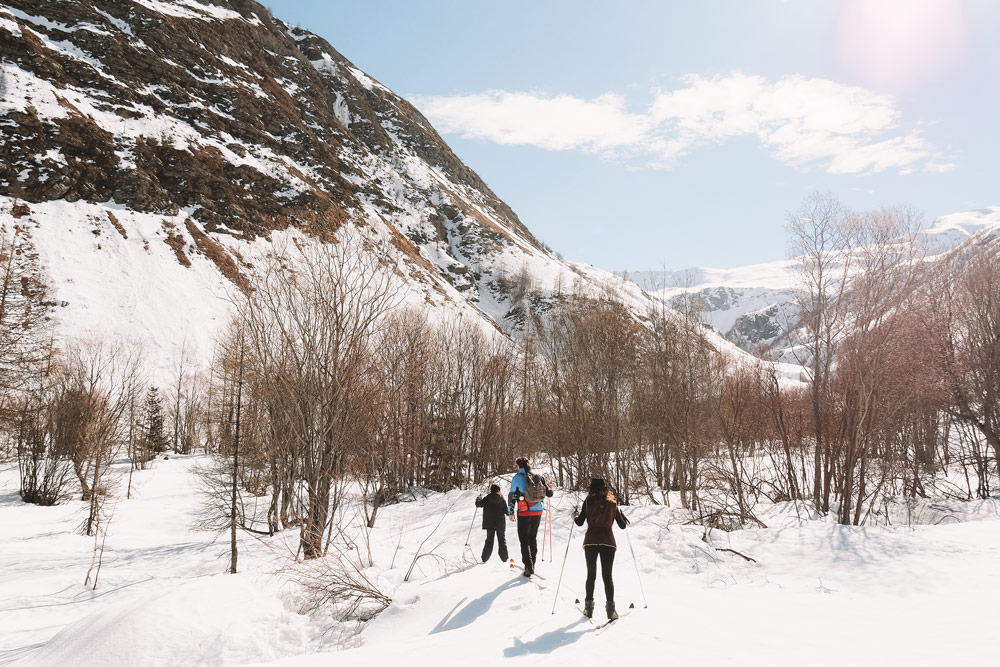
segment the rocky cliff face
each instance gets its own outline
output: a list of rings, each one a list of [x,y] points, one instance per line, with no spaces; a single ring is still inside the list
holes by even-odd
[[[332,230],[373,203],[385,216],[404,212],[403,202],[386,190],[388,173],[409,178],[412,191],[415,175],[406,173],[406,159],[416,157],[448,183],[421,183],[425,195],[438,194],[450,199],[442,214],[458,218],[480,205],[508,234],[537,245],[515,215],[453,154],[416,109],[355,68],[321,38],[283,24],[254,2],[203,4],[194,0],[102,0],[95,2],[13,0],[0,12],[0,55],[3,59],[6,104],[0,179],[5,194],[15,193],[31,203],[56,199],[116,202],[137,211],[158,212],[186,208],[211,232],[220,230],[256,236],[294,223],[321,234]]]
[[[430,303],[452,302],[476,309],[505,328],[516,327],[526,303],[544,304],[546,294],[574,283],[597,290],[615,277],[557,259],[538,242],[516,216],[451,150],[415,108],[360,70],[318,36],[275,19],[263,6],[249,0],[3,0],[0,4],[0,127],[0,213],[4,226],[23,228],[40,245],[57,290],[83,300],[83,273],[105,265],[112,278],[127,283],[130,274],[119,270],[124,262],[144,261],[134,244],[141,243],[150,263],[174,262],[168,280],[188,280],[193,271],[204,289],[214,293],[220,280],[239,284],[252,269],[251,248],[274,234],[293,230],[323,241],[333,240],[345,224],[391,241],[409,265],[410,285]],[[105,256],[71,262],[55,246],[103,250]],[[16,222],[9,214],[15,203],[29,208]],[[640,290],[625,288],[641,303]]]
[[[700,290],[676,294],[667,300],[671,307],[681,310],[690,309],[695,311],[709,324],[729,340],[746,351],[752,352],[761,345],[771,347],[782,341],[788,330],[797,324],[798,317],[794,289],[753,288],[739,287],[704,287]]]

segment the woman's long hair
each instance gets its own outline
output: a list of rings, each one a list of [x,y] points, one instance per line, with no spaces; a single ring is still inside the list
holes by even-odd
[[[588,497],[604,497],[605,500],[617,504],[617,500],[611,490],[601,480],[600,484],[596,484],[596,477],[592,482],[588,492]]]

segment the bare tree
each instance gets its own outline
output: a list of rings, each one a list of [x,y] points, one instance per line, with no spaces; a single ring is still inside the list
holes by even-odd
[[[892,380],[900,375],[893,372],[907,350],[903,313],[907,303],[915,293],[923,273],[915,237],[922,224],[922,217],[910,209],[894,208],[875,211],[853,218],[852,232],[856,267],[849,284],[850,321],[842,346],[843,363],[835,372],[843,397],[840,431],[843,443],[840,474],[840,519],[842,523],[861,523],[863,501],[869,497],[867,473],[873,454],[885,441],[886,428],[907,404],[913,394],[903,385],[892,386]]]
[[[831,411],[833,403],[830,386],[837,347],[843,335],[847,314],[847,291],[852,259],[852,237],[849,230],[850,213],[834,195],[827,193],[813,193],[803,202],[798,211],[786,217],[789,237],[789,254],[798,261],[800,284],[798,303],[801,314],[801,334],[806,355],[798,360],[808,371],[811,392],[814,446],[813,500],[817,508],[828,511],[833,483],[834,455],[826,434],[831,427]]]
[[[757,464],[770,439],[764,399],[766,377],[763,364],[759,363],[752,366],[730,360],[720,356],[716,363],[720,386],[716,414],[720,435],[728,456],[728,466],[717,465],[721,478],[730,489],[735,499],[739,517],[739,525],[743,526],[750,520],[755,505],[761,494],[763,481]]]
[[[280,440],[291,446],[306,493],[305,517],[300,526],[300,544],[305,559],[323,555],[323,537],[336,502],[348,452],[366,436],[353,392],[373,363],[369,346],[387,310],[395,303],[394,279],[388,266],[394,254],[385,247],[371,247],[364,239],[345,230],[337,243],[303,243],[279,253],[266,265],[249,298],[237,304],[239,324],[245,332],[247,362],[261,387],[265,380],[272,389],[271,420],[281,427]]]
[[[62,391],[65,385],[59,381],[58,362],[53,350],[44,368],[17,393],[14,401],[9,405],[4,423],[15,449],[20,475],[20,496],[24,502],[48,506],[60,503],[69,496],[68,483],[72,477],[72,469],[67,456],[67,448],[62,434],[74,416],[59,408],[64,405]]]
[[[216,425],[218,446],[209,462],[198,469],[203,503],[195,524],[197,528],[228,535],[230,550],[228,573],[237,573],[239,554],[238,536],[241,532],[264,536],[272,535],[275,531],[270,524],[270,502],[267,519],[263,515],[263,502],[257,503],[260,496],[277,498],[282,488],[271,489],[266,474],[266,459],[260,452],[270,444],[266,440],[266,428],[261,417],[262,402],[252,394],[257,389],[248,380],[251,374],[247,359],[245,338],[237,320],[219,346],[217,381],[223,385],[214,393],[223,398]],[[266,519],[267,529],[261,529]]]
[[[173,359],[172,382],[169,388],[170,410],[171,444],[173,451],[187,455],[192,444],[190,437],[190,432],[193,427],[190,418],[190,412],[195,398],[189,394],[194,385],[192,369],[192,350],[186,338],[180,344]]]
[[[974,429],[993,452],[993,460],[1000,463],[1000,267],[1000,245],[995,238],[988,236],[983,238],[975,237],[952,253],[943,264],[925,298],[935,306],[926,321],[933,334],[936,367],[939,371],[949,398],[948,412],[956,419]]]
[[[103,487],[106,475],[117,454],[128,440],[128,419],[129,409],[142,385],[142,354],[139,346],[103,339],[70,342],[66,355],[66,397],[76,414],[72,432],[66,436],[66,446],[70,448],[69,456],[81,487],[82,500],[89,502],[89,512],[84,524],[84,534],[93,535],[101,519],[101,510],[106,491]]]

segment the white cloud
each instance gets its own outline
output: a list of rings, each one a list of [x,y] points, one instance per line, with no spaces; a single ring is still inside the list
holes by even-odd
[[[601,151],[640,143],[647,129],[644,125],[645,116],[626,113],[624,97],[609,93],[592,100],[583,100],[565,95],[547,98],[528,93],[489,91],[485,93],[450,97],[416,97],[415,102],[441,132],[459,134],[465,138],[484,139],[503,144],[530,145],[552,150],[576,150]]]
[[[642,113],[629,112],[623,96],[609,93],[593,99],[500,91],[445,97],[416,97],[413,101],[442,132],[509,145],[528,145],[550,150],[581,150],[608,158],[660,168],[671,168],[679,158],[703,145],[718,144],[740,137],[756,136],[774,158],[793,166],[817,164],[830,173],[843,174],[896,170],[903,173],[921,170],[940,172],[952,169],[925,140],[919,127],[906,131],[900,129],[901,116],[890,97],[823,79],[788,76],[775,82],[738,72],[710,78],[693,75],[684,78],[684,87],[671,91],[656,91],[648,108]]]

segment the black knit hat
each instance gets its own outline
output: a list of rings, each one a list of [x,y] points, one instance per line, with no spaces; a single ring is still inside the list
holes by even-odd
[[[592,478],[590,483],[589,492],[593,493],[606,489],[606,484],[604,478]]]

